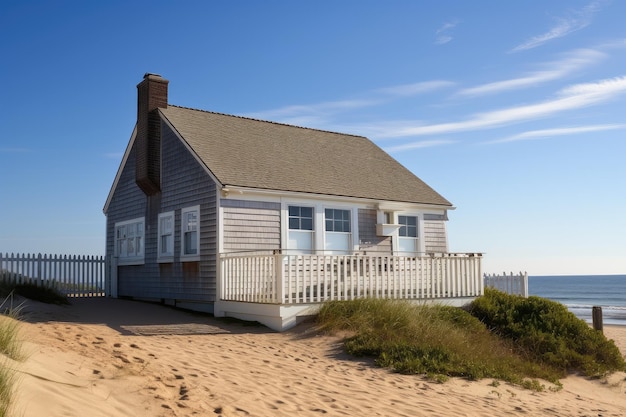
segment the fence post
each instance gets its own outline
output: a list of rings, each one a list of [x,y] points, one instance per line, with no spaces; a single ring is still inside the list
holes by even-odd
[[[528,298],[529,294],[528,285],[528,274],[529,273],[525,272],[523,274],[523,285],[522,296],[526,298]],[[521,272],[520,275],[522,275]]]
[[[593,306],[592,308],[592,312],[593,328],[602,332],[603,330],[603,324],[602,307],[598,306]]]
[[[110,282],[111,286],[110,295],[113,299],[118,297],[118,265],[117,267],[118,259],[114,255],[111,259]]]
[[[285,291],[284,284],[284,278],[283,274],[284,270],[283,266],[284,264],[284,257],[287,256],[277,253],[274,257],[274,268],[275,278],[276,292],[277,300],[273,300],[279,304],[283,304],[284,300],[284,295]]]

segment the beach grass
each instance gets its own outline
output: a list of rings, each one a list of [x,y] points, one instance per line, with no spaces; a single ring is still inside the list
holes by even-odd
[[[4,311],[0,318],[0,354],[2,354],[4,361],[0,365],[0,417],[9,416],[13,401],[13,397],[16,381],[16,374],[14,368],[8,365],[9,359],[15,361],[20,361],[25,359],[22,349],[21,339],[19,337],[19,329],[20,323],[18,319],[22,305],[14,306],[12,293],[0,304],[0,309]]]
[[[364,298],[359,300],[330,302],[323,305],[318,316],[318,322],[322,330],[329,332],[344,331],[349,335],[344,342],[345,350],[352,355],[374,357],[377,365],[402,373],[426,375],[437,381],[444,381],[450,377],[460,377],[472,380],[491,378],[513,383],[534,390],[541,390],[545,388],[540,379],[554,383],[553,389],[560,386],[560,379],[570,372],[579,370],[570,360],[564,368],[565,358],[556,358],[552,361],[541,360],[540,355],[532,355],[528,349],[518,349],[518,339],[504,336],[502,332],[474,316],[464,309],[444,306],[413,304],[407,301]],[[602,372],[622,369],[623,361],[614,367],[602,367]],[[597,338],[595,343],[587,346],[591,350],[601,344]],[[593,366],[584,366],[583,370],[593,370]],[[552,356],[550,352],[543,352],[546,356]],[[500,305],[505,311],[509,307]]]

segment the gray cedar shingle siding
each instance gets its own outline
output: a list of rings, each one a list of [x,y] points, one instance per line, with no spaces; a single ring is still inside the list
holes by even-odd
[[[443,220],[425,220],[423,223],[424,227],[423,236],[425,240],[425,251],[428,253],[442,253],[447,252],[447,242],[445,225]]]
[[[222,185],[364,198],[378,200],[430,204],[442,206],[452,206],[449,202],[367,138],[363,137],[329,132],[173,106],[159,110],[175,128]]]
[[[114,226],[117,222],[145,216],[145,261],[143,265],[122,266],[118,267],[118,295],[138,298],[179,299],[213,302],[216,296],[217,217],[216,202],[216,186],[209,176],[197,162],[167,125],[162,125],[162,163],[161,192],[148,198],[135,183],[135,148],[131,149],[130,153],[108,207],[107,216],[107,254],[114,254]],[[180,253],[181,247],[180,236],[181,208],[200,205],[200,250],[201,258],[199,262],[180,262]],[[157,263],[158,214],[175,210],[174,263]]]
[[[231,200],[222,200],[221,205],[223,209],[223,244],[224,252],[260,252],[267,253],[281,248],[280,203]]]

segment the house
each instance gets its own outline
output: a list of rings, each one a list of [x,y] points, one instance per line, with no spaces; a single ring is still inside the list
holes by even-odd
[[[279,331],[295,324],[296,318],[328,299],[345,299],[366,295],[424,299],[468,300],[482,292],[478,254],[448,254],[447,213],[453,205],[367,138],[181,107],[168,104],[168,81],[157,74],[146,74],[138,86],[137,122],[103,209],[106,219],[106,254],[115,260],[110,287],[113,296],[159,301],[180,307],[260,321]]]

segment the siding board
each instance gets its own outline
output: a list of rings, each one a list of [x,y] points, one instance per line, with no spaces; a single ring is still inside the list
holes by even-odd
[[[444,221],[436,221],[427,220],[423,221],[424,227],[423,235],[425,240],[425,249],[427,253],[436,252],[447,252],[447,241],[446,230]]]
[[[220,204],[223,208],[224,252],[253,251],[269,251],[281,249],[280,204],[250,201],[228,200],[222,200]]]

